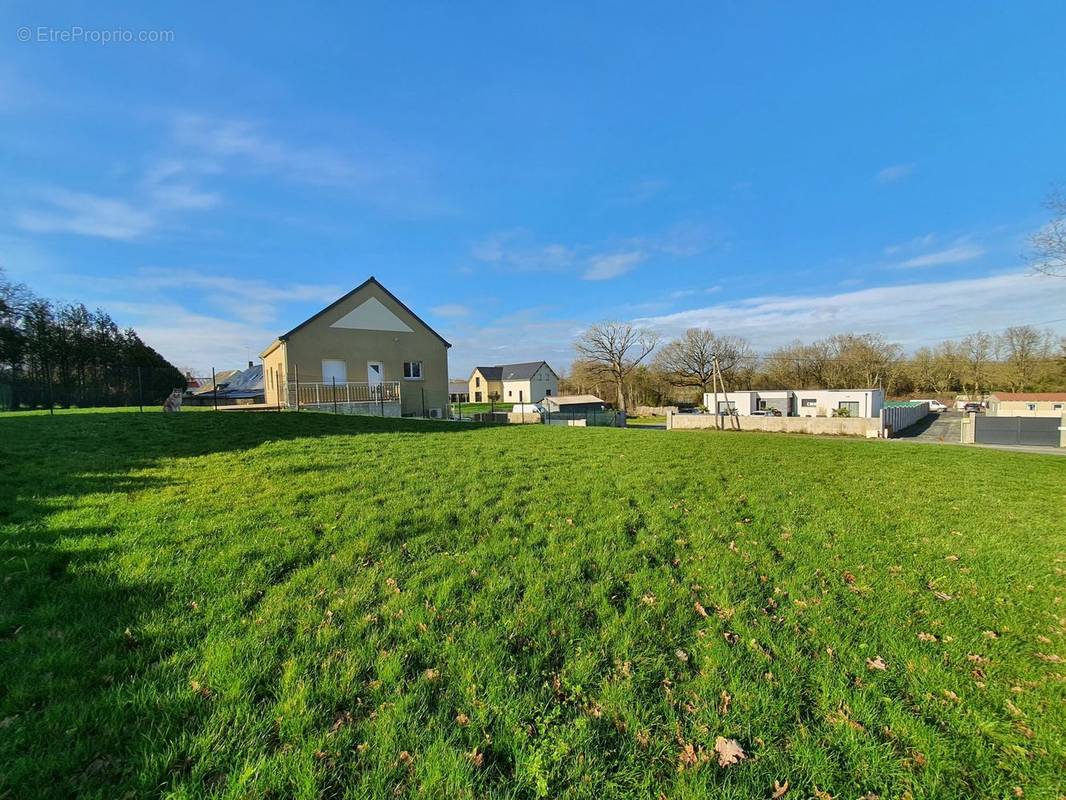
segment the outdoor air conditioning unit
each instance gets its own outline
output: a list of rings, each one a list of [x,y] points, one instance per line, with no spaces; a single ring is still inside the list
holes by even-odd
[[[443,419],[442,409],[438,408],[430,408],[430,417],[434,419]]]

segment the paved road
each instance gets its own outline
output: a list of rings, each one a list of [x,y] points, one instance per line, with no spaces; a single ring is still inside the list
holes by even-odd
[[[961,443],[961,426],[964,413],[957,411],[945,411],[940,413],[932,413],[917,423],[898,432],[894,438],[916,441],[951,443]]]

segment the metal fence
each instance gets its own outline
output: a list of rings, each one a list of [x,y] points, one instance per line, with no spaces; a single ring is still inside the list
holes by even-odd
[[[106,379],[82,378],[76,375],[61,378],[54,376],[0,375],[0,411],[65,408],[110,407],[146,407],[161,406],[172,390],[184,388],[184,380],[176,370],[164,367],[117,366],[108,368]]]

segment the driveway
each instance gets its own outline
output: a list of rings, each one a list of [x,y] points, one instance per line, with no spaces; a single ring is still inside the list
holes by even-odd
[[[932,413],[913,425],[897,432],[892,438],[924,442],[953,443],[957,444],[961,442],[961,426],[964,416],[963,412],[950,410],[938,413]]]

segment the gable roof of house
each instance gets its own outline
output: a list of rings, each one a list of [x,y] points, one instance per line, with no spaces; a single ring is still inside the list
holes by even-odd
[[[278,337],[278,341],[285,341],[292,335],[310,323],[333,309],[350,298],[369,285],[374,284],[426,329],[440,340],[448,349],[452,346],[446,340],[385,287],[374,276],[370,276],[367,280],[340,298],[313,315],[286,333]]]
[[[1003,392],[995,392],[990,397],[1003,401],[1023,401],[1038,402],[1042,401],[1049,402],[1066,402],[1066,393],[1062,392],[1013,393]]]
[[[533,362],[525,362],[492,366],[480,366],[475,368],[488,380],[528,380],[537,372],[542,365],[547,366],[550,371],[554,372],[546,362],[542,360]]]

